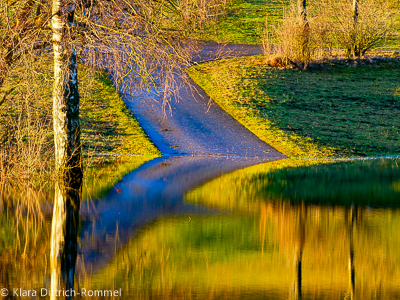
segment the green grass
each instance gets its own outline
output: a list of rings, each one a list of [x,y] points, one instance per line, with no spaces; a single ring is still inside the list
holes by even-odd
[[[282,19],[284,9],[292,2],[288,0],[232,0],[227,6],[225,14],[219,18],[218,22],[212,22],[203,30],[198,33],[198,38],[206,40],[210,40],[222,42],[249,44],[262,44],[263,40],[263,35],[265,31],[266,19],[268,15],[268,28],[270,32]],[[394,31],[390,33],[385,42],[383,48],[394,49],[400,49],[400,14],[396,12],[393,19],[394,25]],[[398,8],[398,4],[393,1],[386,0],[391,2],[392,7]]]
[[[225,15],[215,24],[215,23],[210,24],[202,34],[200,34],[199,38],[207,40],[212,40],[222,42],[252,44],[262,44],[262,41],[266,20],[267,13],[269,18],[269,22],[275,22],[281,18],[284,5],[290,3],[286,0],[273,0],[269,1],[257,0],[236,0],[228,4]]]
[[[107,74],[102,72],[96,72],[95,79],[91,91],[90,96],[82,99],[81,104],[81,116],[82,136],[83,152],[94,151],[95,153],[136,154],[147,156],[151,156],[160,155],[161,153],[149,139],[118,94]]]
[[[224,109],[246,127],[262,139],[290,157],[318,157],[383,155],[400,154],[400,71],[400,65],[398,61],[385,62],[354,67],[342,66],[330,66],[323,70],[305,71],[269,68],[264,65],[262,57],[249,57],[198,65],[189,70],[190,76]]]
[[[111,81],[106,73],[102,72],[96,72],[91,90],[90,96],[82,99],[81,117],[82,127],[82,139],[83,151],[87,153],[85,175],[84,180],[83,199],[100,197],[113,188],[114,184],[121,180],[123,176],[161,153],[150,140],[116,91]],[[100,156],[96,154],[119,154],[115,156]],[[132,154],[139,156],[128,156]]]

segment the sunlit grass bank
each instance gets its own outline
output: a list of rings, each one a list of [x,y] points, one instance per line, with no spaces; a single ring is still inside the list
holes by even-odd
[[[150,140],[126,106],[114,88],[113,84],[105,73],[97,72],[95,79],[92,97],[82,99],[81,119],[82,121],[82,136],[83,150],[86,154],[86,165],[84,183],[83,199],[90,197],[98,197],[110,190],[114,184],[121,180],[124,175],[135,169],[142,164],[162,154]],[[110,154],[110,156],[104,156],[100,154]]]
[[[400,82],[400,61],[394,60],[365,65],[327,65],[319,70],[305,71],[270,68],[265,66],[262,57],[248,57],[201,64],[189,69],[190,76],[225,110],[256,135],[290,157],[323,157],[346,156],[387,155],[400,153]]]
[[[82,125],[82,137],[83,151],[90,155],[91,153],[126,154],[132,154],[148,156],[160,155],[161,153],[149,139],[118,94],[107,74],[102,72],[95,72],[93,85],[91,87],[92,94],[82,99],[81,117]]]

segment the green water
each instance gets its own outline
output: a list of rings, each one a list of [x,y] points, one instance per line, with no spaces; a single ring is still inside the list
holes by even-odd
[[[84,257],[78,253],[75,289],[110,290],[121,289],[122,296],[114,299],[400,299],[400,175],[399,160],[375,160],[294,167],[288,167],[291,163],[258,165],[221,176],[187,193],[185,197],[187,204],[213,208],[212,212],[199,214],[178,212],[152,221],[145,225],[130,238],[128,243],[117,249],[114,256],[96,272],[85,269]],[[0,247],[2,255],[0,277],[0,288],[22,287],[26,289],[38,289],[49,286],[50,272],[47,260],[50,252],[50,222],[42,222],[41,229],[29,231],[30,238],[26,256],[22,256],[23,247],[17,248],[18,232],[12,230],[13,218],[4,211],[0,222],[2,226]],[[79,295],[75,298],[112,298],[108,297],[87,297]],[[25,222],[30,226],[34,225],[33,221]]]

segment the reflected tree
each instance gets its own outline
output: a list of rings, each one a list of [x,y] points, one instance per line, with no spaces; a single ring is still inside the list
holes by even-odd
[[[294,281],[294,299],[302,299],[302,262],[303,252],[305,241],[306,231],[307,207],[303,201],[297,209],[296,221],[298,232],[296,236],[294,256],[294,272],[295,276]]]
[[[309,206],[303,202],[294,204],[289,202],[272,201],[265,204],[264,202],[261,206],[260,231],[262,252],[264,251],[265,239],[264,240],[267,230],[267,225],[268,219],[275,219],[277,227],[279,248],[284,249],[291,261],[293,256],[293,273],[292,286],[289,297],[291,299],[302,299],[302,286],[303,254],[306,238],[306,228]]]
[[[354,252],[354,226],[359,217],[359,212],[358,208],[353,205],[351,207],[346,210],[345,218],[347,230],[349,238],[349,258],[348,262],[349,280],[349,295],[351,300],[354,299],[355,295],[355,275]]]
[[[66,290],[74,288],[74,278],[77,255],[77,237],[79,221],[79,212],[81,196],[82,182],[80,179],[63,185],[58,182],[55,185],[55,200],[53,212],[51,239],[51,251],[50,255],[51,277],[51,290]],[[55,295],[52,295],[52,299],[55,299]]]

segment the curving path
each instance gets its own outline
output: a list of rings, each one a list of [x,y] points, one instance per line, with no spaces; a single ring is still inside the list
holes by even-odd
[[[278,158],[285,158],[285,156],[261,140],[240,124],[211,100],[201,88],[191,81],[192,88],[183,80],[176,76],[176,80],[179,87],[179,101],[170,100],[172,109],[171,114],[164,115],[160,104],[150,100],[148,95],[144,96],[132,95],[124,95],[123,99],[150,138],[161,151],[166,154],[224,155]],[[221,44],[208,42],[201,45],[199,54],[192,59],[197,63],[216,59],[261,54],[262,50],[261,46],[252,45]],[[161,101],[161,99],[152,94],[156,100]]]
[[[285,156],[255,136],[219,107],[198,87],[199,93],[191,93],[181,80],[180,99],[179,103],[172,103],[173,115],[165,118],[162,110],[159,105],[148,100],[138,101],[132,96],[124,96],[124,100],[151,139],[164,155],[149,162],[127,175],[104,197],[96,205],[96,213],[82,204],[81,211],[83,222],[80,240],[80,253],[77,266],[78,272],[82,272],[83,265],[87,273],[96,272],[111,260],[115,254],[116,246],[123,247],[140,229],[158,218],[173,215],[214,214],[216,209],[186,203],[183,198],[188,191],[207,182],[220,175],[253,165],[284,158]],[[198,62],[225,57],[260,54],[262,49],[258,46],[224,45],[213,43],[204,44],[199,56],[193,59]]]

